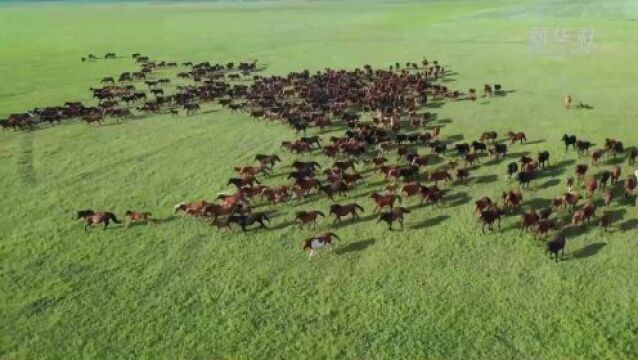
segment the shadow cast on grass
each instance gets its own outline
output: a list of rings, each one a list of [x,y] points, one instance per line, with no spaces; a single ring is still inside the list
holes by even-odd
[[[586,246],[585,247],[575,251],[569,259],[570,260],[581,259],[593,256],[595,255],[607,245],[606,243],[598,243],[590,244]]]
[[[632,219],[628,220],[623,222],[624,223],[619,224],[619,229],[624,232],[638,229],[638,219]]]
[[[278,230],[286,228],[293,225],[298,224],[294,221],[286,221],[273,226],[269,227],[269,230]]]
[[[438,215],[438,216],[428,219],[425,220],[416,225],[412,226],[411,229],[420,229],[435,226],[440,224],[450,218],[450,216],[446,215]]]
[[[342,255],[347,253],[354,252],[362,251],[364,250],[375,243],[377,241],[374,239],[364,239],[366,240],[362,240],[352,243],[350,243],[343,247],[338,248],[334,251],[339,255]]]
[[[458,192],[460,193],[455,193],[448,196],[443,200],[445,200],[444,204],[448,207],[455,207],[463,205],[468,203],[472,200],[471,196],[464,192]]]
[[[485,175],[477,177],[474,179],[474,183],[479,184],[483,184],[492,182],[498,180],[498,175],[492,174],[488,175]]]

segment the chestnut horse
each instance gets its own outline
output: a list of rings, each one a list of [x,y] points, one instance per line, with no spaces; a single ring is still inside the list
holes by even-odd
[[[519,143],[521,144],[525,141],[526,143],[527,139],[526,136],[524,132],[519,132],[515,133],[511,131],[510,130],[507,134],[507,135],[511,142],[511,144],[513,144],[517,141],[521,142]]]
[[[383,195],[378,193],[374,193],[370,196],[374,201],[376,205],[372,213],[374,213],[386,207],[394,208],[394,203],[398,200],[401,204],[401,199],[399,195],[390,193]]]
[[[152,224],[152,220],[151,218],[152,214],[149,212],[139,212],[128,210],[124,213],[127,218],[127,220],[125,226],[128,227],[133,223],[144,222],[148,224]]]

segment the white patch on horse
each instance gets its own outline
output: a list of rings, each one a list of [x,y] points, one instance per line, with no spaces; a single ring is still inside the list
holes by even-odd
[[[325,245],[326,247],[326,242],[322,239],[321,239],[316,238],[311,241],[311,249],[319,249],[324,247]]]

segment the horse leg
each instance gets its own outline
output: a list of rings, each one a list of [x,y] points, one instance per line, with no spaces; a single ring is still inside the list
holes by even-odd
[[[103,230],[106,230],[107,226],[108,228],[109,222],[111,220],[107,219],[104,221],[104,225]]]

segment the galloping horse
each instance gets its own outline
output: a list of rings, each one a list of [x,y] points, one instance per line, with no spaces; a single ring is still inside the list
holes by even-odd
[[[106,229],[111,221],[117,224],[121,223],[112,212],[94,212],[90,210],[86,211],[77,211],[77,218],[83,218],[86,222],[84,226],[85,231],[93,225],[103,223],[104,225],[103,229]]]

